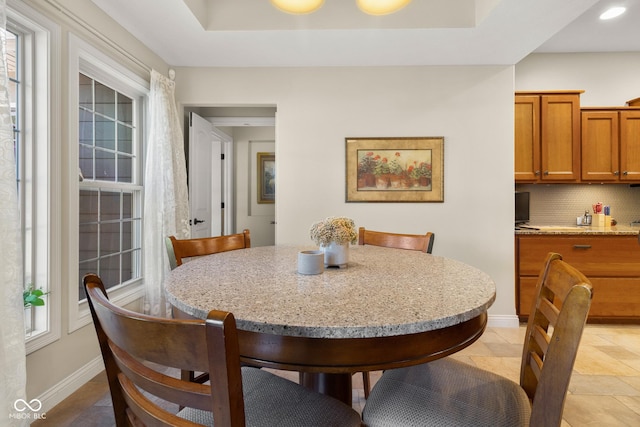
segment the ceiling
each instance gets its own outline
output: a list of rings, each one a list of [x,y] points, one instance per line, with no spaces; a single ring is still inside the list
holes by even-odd
[[[279,12],[266,0],[91,0],[171,66],[214,67],[392,66],[431,65],[494,65],[515,64],[532,52],[640,52],[640,0],[415,0],[399,12],[381,17],[365,15],[355,6],[355,0],[327,0],[320,10],[311,15],[295,16]],[[600,21],[597,16],[610,5],[625,5],[628,13],[609,21]]]

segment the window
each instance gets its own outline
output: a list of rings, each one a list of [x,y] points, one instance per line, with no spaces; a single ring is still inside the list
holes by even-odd
[[[9,93],[16,164],[17,189],[20,214],[20,224],[22,239],[23,276],[22,282],[26,287],[43,288],[43,292],[47,292],[46,283],[33,283],[34,270],[33,266],[38,262],[33,256],[33,250],[38,244],[38,235],[34,234],[33,221],[34,206],[33,199],[33,185],[32,146],[22,138],[25,114],[24,95],[24,70],[21,62],[24,51],[23,41],[26,37],[16,30],[12,31],[10,24],[5,32],[6,42],[7,70],[9,79]],[[25,310],[25,333],[30,336],[37,331],[36,307]]]
[[[69,79],[68,86],[70,141],[68,153],[72,168],[69,184],[71,199],[69,203],[69,265],[71,287],[69,291],[69,333],[91,322],[90,315],[82,283],[83,275],[90,272],[100,275],[113,302],[120,305],[132,303],[144,295],[142,271],[143,163],[144,114],[149,92],[149,82],[101,51],[70,33],[69,38]]]
[[[45,306],[25,310],[26,349],[29,353],[58,339],[60,335],[60,297],[61,291],[60,248],[55,246],[60,243],[60,207],[57,202],[60,197],[58,132],[54,124],[58,122],[58,109],[51,108],[59,99],[58,90],[49,83],[58,76],[59,27],[21,2],[13,2],[7,9],[7,56],[10,81],[9,87],[16,159],[16,169],[23,253],[23,282],[26,287],[32,286],[48,293]]]
[[[134,117],[136,101],[83,73],[79,73],[79,110],[78,114],[79,146],[78,150],[80,170],[83,180],[80,184],[79,203],[79,278],[90,272],[97,273],[102,279],[107,289],[141,278],[141,208],[142,190],[137,173],[140,162],[137,152],[138,141]],[[87,298],[79,282],[79,300]]]

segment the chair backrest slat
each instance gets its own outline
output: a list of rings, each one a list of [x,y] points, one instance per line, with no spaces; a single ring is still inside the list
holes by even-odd
[[[251,247],[250,238],[250,231],[246,229],[241,233],[223,236],[189,239],[176,239],[174,235],[166,238],[166,245],[168,253],[170,266],[173,269],[182,264],[184,259],[187,258],[206,255]]]
[[[179,379],[166,375],[147,366],[111,342],[110,347],[118,365],[122,373],[134,383],[139,385],[145,390],[156,396],[165,400],[169,400],[182,406],[188,406],[204,410],[210,409],[211,405],[211,395],[210,387],[195,382],[187,383]]]
[[[523,352],[520,380],[521,385],[533,403],[530,425],[560,426],[565,399],[579,344],[590,307],[593,291],[589,280],[579,271],[562,260],[559,254],[549,252],[544,268],[539,276],[536,291],[537,296],[534,300],[527,327]]]
[[[560,311],[550,300],[543,298],[539,305],[539,312],[548,320],[549,324],[553,324],[557,323],[557,319],[559,315]]]
[[[549,341],[549,336],[546,331],[536,325],[533,332],[533,337],[532,337],[536,344],[538,349],[539,349],[538,354],[546,354],[548,349]]]
[[[434,234],[428,231],[425,235],[403,234],[367,230],[363,227],[360,227],[358,245],[372,245],[386,247],[409,250],[420,251],[427,253],[431,253],[433,248]]]
[[[539,355],[535,352],[530,352],[529,355],[530,358],[529,363],[529,367],[531,370],[536,379],[539,379],[543,365],[543,361],[541,360]]]
[[[121,389],[122,389],[127,406],[126,414],[131,426],[139,426],[141,421],[144,427],[165,427],[169,425],[175,427],[202,427],[201,425],[179,417],[169,412],[160,412],[156,410],[156,406],[138,389],[133,381],[123,374],[119,374],[118,378]],[[120,426],[120,424],[115,425]]]

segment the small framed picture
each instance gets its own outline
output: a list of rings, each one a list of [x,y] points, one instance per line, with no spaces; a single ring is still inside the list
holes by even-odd
[[[258,152],[257,155],[257,166],[258,170],[257,173],[258,181],[257,185],[258,191],[258,198],[257,203],[262,204],[275,203],[275,153]]]

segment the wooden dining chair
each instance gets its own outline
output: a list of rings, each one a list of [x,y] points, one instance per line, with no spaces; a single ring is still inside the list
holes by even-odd
[[[363,227],[359,227],[358,245],[370,245],[400,249],[419,251],[427,253],[432,253],[434,238],[434,233],[428,231],[425,235],[404,234],[367,230]],[[363,386],[365,398],[368,398],[371,389],[370,382],[370,376],[369,372],[363,372]]]
[[[178,266],[182,265],[184,258],[207,255],[222,252],[239,249],[250,248],[250,231],[246,229],[241,233],[222,236],[190,239],[176,239],[175,236],[170,236],[165,239],[171,269],[175,269]]]
[[[375,385],[363,409],[363,420],[368,427],[393,426],[455,425],[460,426],[561,426],[565,399],[579,344],[591,303],[592,289],[590,282],[583,274],[562,260],[559,254],[549,253],[538,279],[535,299],[527,327],[522,357],[519,384],[498,375],[450,358],[444,358],[426,364],[386,371]]]
[[[207,320],[183,320],[152,317],[117,307],[110,302],[100,278],[94,274],[87,274],[83,280],[108,379],[117,426],[187,426],[214,425],[218,427],[267,426],[361,426],[360,415],[346,404],[260,369],[241,367],[236,323],[232,313],[214,310],[209,313]],[[179,370],[210,371],[210,385],[185,381],[170,374]]]
[[[207,255],[239,249],[250,248],[250,230],[244,229],[242,233],[222,236],[188,239],[176,239],[175,236],[170,236],[165,239],[165,243],[168,254],[170,267],[172,270],[183,264],[183,259],[194,257]],[[202,383],[210,380],[206,372],[198,374],[192,371],[183,371],[183,379]],[[173,312],[174,317],[189,317],[179,312],[174,307]]]
[[[420,251],[427,253],[432,253],[434,238],[434,233],[428,231],[425,235],[406,234],[402,234],[386,232],[367,230],[363,227],[359,227],[359,232],[358,245],[372,245],[393,248]]]

